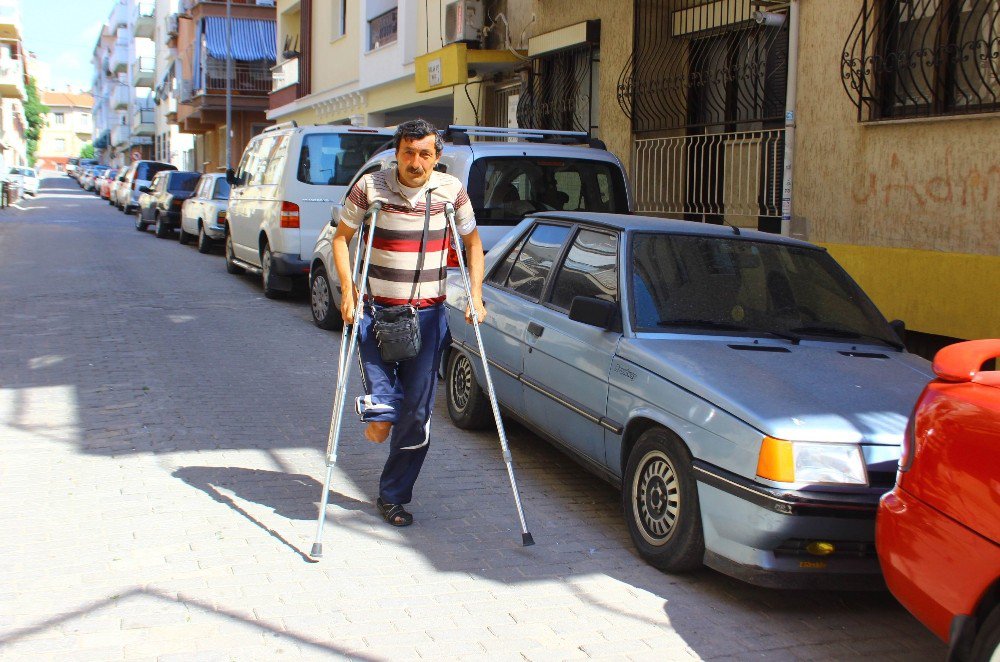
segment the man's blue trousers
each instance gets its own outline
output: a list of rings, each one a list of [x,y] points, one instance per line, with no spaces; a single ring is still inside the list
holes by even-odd
[[[429,447],[431,417],[437,380],[437,371],[443,351],[451,342],[443,303],[419,310],[418,315],[422,341],[420,353],[410,360],[397,363],[386,363],[381,358],[372,324],[371,306],[376,304],[366,303],[365,312],[359,326],[359,346],[362,380],[366,395],[357,399],[357,410],[364,422],[384,421],[393,423],[389,443],[389,454],[381,476],[379,495],[385,503],[406,504],[412,500],[412,491]]]

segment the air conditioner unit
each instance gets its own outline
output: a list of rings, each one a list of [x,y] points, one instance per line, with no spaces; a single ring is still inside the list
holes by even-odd
[[[466,42],[479,41],[479,33],[484,25],[484,19],[483,8],[481,0],[453,0],[445,5],[445,32],[444,39],[445,43]]]

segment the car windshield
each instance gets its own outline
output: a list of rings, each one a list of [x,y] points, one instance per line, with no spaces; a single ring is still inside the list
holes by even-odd
[[[230,198],[230,185],[225,178],[220,177],[216,180],[214,190],[212,197],[215,199],[225,200]]]
[[[167,187],[169,191],[176,192],[193,192],[197,183],[200,178],[200,174],[193,172],[176,172],[170,174]]]
[[[871,301],[825,250],[741,238],[653,233],[634,236],[631,253],[631,308],[635,329],[642,331],[749,333],[780,336],[795,340],[802,338],[871,341],[898,347],[899,340]]]
[[[346,186],[361,167],[373,154],[383,148],[390,139],[384,135],[365,133],[361,134],[313,133],[304,137],[298,160],[297,178],[301,182],[314,185],[333,185]]]
[[[33,177],[35,173],[30,169],[26,168],[12,167],[10,170],[11,174],[16,174],[24,176]]]
[[[515,224],[528,214],[539,211],[584,211],[625,213],[629,212],[625,183],[620,170],[614,163],[594,160],[520,156],[516,157],[486,157],[474,161],[470,172],[468,189],[478,223],[484,225],[506,225]]]

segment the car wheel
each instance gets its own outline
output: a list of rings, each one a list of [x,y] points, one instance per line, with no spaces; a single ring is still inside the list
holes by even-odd
[[[225,259],[226,271],[231,274],[242,274],[245,270],[236,264],[231,234],[228,231],[225,236]]]
[[[203,227],[199,222],[198,241],[197,245],[199,253],[205,254],[210,253],[213,247],[213,242],[206,234]]]
[[[969,660],[973,662],[994,662],[1000,659],[1000,606],[996,606],[989,614],[979,629],[973,644]]]
[[[327,273],[323,267],[317,266],[313,272],[310,287],[310,303],[313,321],[318,327],[328,330],[340,330],[343,325],[343,320],[339,310],[334,304],[331,287]]]
[[[273,273],[272,256],[269,245],[266,241],[261,252],[261,266],[262,286],[265,297],[272,299],[277,299],[287,297],[288,291],[276,289],[273,282],[274,278]]]
[[[135,214],[135,230],[142,232],[146,232],[148,225],[142,218],[141,211],[137,211]]]
[[[171,232],[164,223],[161,216],[158,213],[155,218],[155,237],[164,239],[170,236]]]
[[[696,482],[693,475],[690,454],[679,438],[662,428],[654,428],[642,433],[629,456],[622,489],[623,507],[629,530],[634,543],[641,556],[650,564],[665,571],[677,573],[696,569],[702,565],[704,556],[704,540]]]
[[[179,229],[179,233],[178,240],[181,245],[186,245],[189,243],[190,239],[193,235],[187,233],[183,228],[182,224]]]
[[[487,395],[478,384],[470,358],[465,353],[456,350],[451,352],[446,373],[446,396],[448,411],[453,422],[459,429],[483,429],[489,424],[491,408]]]

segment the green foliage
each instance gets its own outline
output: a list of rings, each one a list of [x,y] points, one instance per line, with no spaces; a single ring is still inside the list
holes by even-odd
[[[50,109],[42,103],[39,96],[34,78],[29,76],[26,88],[27,94],[27,99],[23,106],[28,126],[26,133],[28,163],[33,166],[35,162],[35,156],[41,131],[45,124],[44,115]]]
[[[95,149],[94,148],[93,143],[89,142],[82,146],[79,156],[81,158],[94,158]]]

